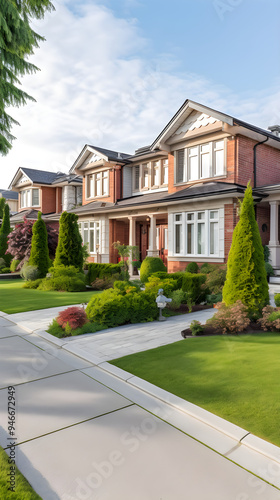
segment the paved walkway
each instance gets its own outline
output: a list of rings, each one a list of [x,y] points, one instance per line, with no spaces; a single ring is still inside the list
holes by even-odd
[[[125,326],[73,339],[56,339],[45,332],[42,326],[64,308],[11,315],[0,314],[0,444],[9,453],[9,437],[7,407],[9,385],[15,387],[16,413],[15,427],[16,431],[16,463],[43,500],[186,500],[280,500],[280,449],[252,435],[245,430],[109,364],[106,360],[176,341],[181,339],[180,332],[195,318],[202,322],[215,312],[211,310],[170,318],[165,322]]]

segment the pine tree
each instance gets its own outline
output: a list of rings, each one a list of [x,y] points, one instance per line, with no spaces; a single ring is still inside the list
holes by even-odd
[[[83,266],[82,238],[80,234],[77,222],[78,218],[77,214],[71,213],[63,212],[60,218],[59,233],[59,238],[54,263],[54,267],[61,265],[67,266],[71,265],[81,270],[82,270]]]
[[[29,264],[37,267],[39,272],[39,278],[45,277],[51,264],[49,256],[48,243],[48,235],[45,223],[42,219],[42,213],[38,211],[38,219],[34,224],[32,230],[31,253],[30,252]]]
[[[4,259],[7,266],[9,266],[12,259],[12,257],[10,254],[6,254],[6,252],[8,248],[8,236],[11,231],[10,220],[10,210],[8,204],[5,204],[4,210],[3,221],[0,230],[0,258]]]
[[[257,223],[255,218],[254,205],[251,186],[249,182],[244,197],[240,210],[240,219],[234,230],[233,234],[232,243],[228,259],[226,281],[223,290],[223,300],[226,305],[230,305],[239,300],[247,307],[250,314],[253,315],[261,311],[262,308],[269,303],[268,285],[265,268],[264,255],[261,239]]]
[[[6,200],[3,196],[1,199],[0,197],[0,219],[3,220],[4,213],[5,203],[6,205]],[[1,221],[0,223],[0,228],[1,226]]]
[[[20,83],[19,77],[28,74],[34,73],[38,68],[26,60],[40,44],[38,43],[45,39],[30,28],[30,23],[33,18],[39,19],[43,17],[46,11],[50,11],[54,8],[50,0],[0,0],[0,110],[0,153],[6,155],[11,148],[11,142],[14,138],[10,132],[13,125],[18,123],[5,111],[8,106],[19,106],[26,103],[29,99],[35,101],[32,97],[18,87]]]

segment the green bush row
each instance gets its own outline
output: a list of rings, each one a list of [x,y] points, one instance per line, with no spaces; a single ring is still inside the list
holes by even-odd
[[[120,264],[115,264],[95,263],[91,263],[89,264],[88,265],[88,272],[86,276],[86,283],[87,285],[91,285],[97,278],[99,279],[112,276],[113,274],[117,274],[121,272],[121,268]]]

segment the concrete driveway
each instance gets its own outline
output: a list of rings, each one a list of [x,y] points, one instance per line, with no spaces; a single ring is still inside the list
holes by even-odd
[[[280,488],[280,450],[217,417],[108,364],[91,353],[87,356],[85,339],[80,341],[75,354],[75,342],[66,343],[47,336],[28,332],[10,321],[6,314],[1,316],[0,325],[0,444],[9,453],[8,417],[7,413],[8,387],[14,386],[16,404],[15,437],[16,463],[43,500],[195,500],[280,500],[280,491],[265,480]],[[180,338],[180,328],[178,324],[178,341]],[[146,326],[147,333],[152,324]]]

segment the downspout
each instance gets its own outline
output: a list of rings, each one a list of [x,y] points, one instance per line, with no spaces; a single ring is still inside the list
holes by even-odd
[[[254,188],[258,187],[257,186],[257,173],[256,169],[257,165],[256,150],[256,149],[259,145],[263,144],[269,140],[269,137],[266,137],[266,139],[255,144],[253,148],[254,154],[254,166],[253,170],[254,180]]]

